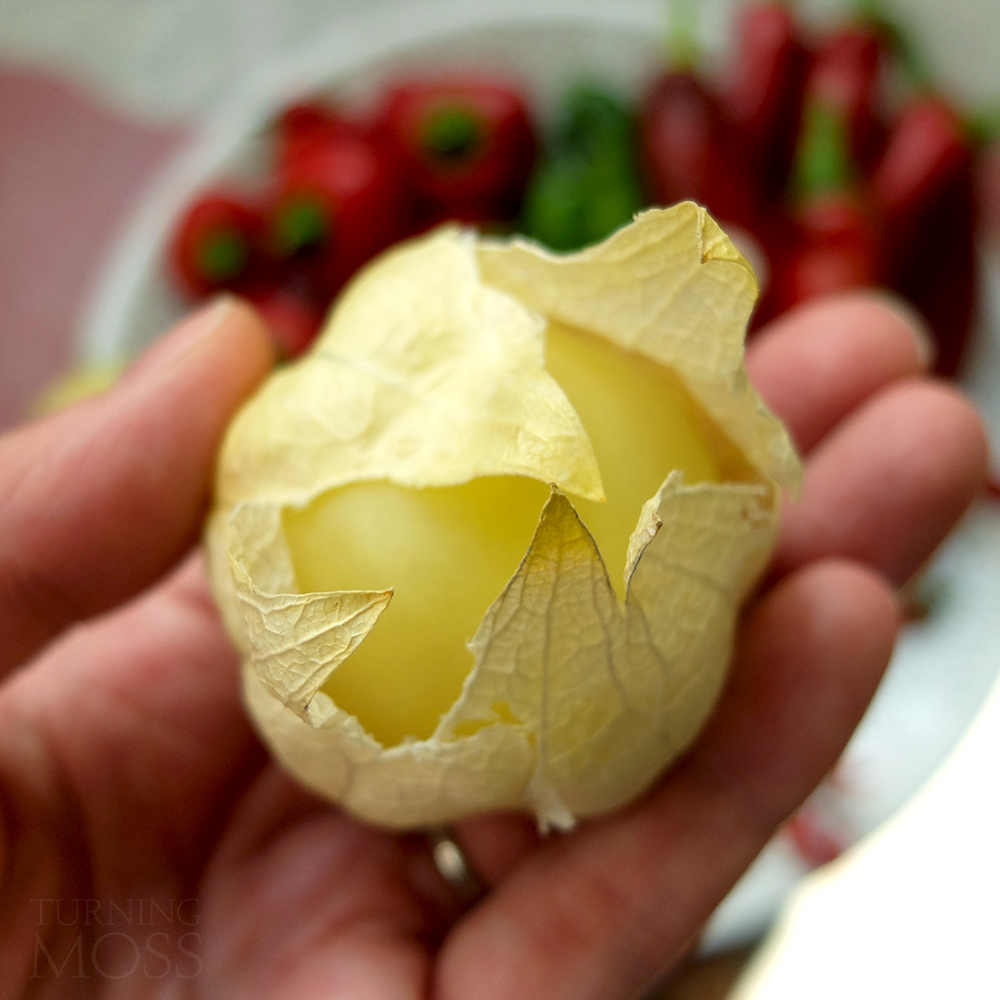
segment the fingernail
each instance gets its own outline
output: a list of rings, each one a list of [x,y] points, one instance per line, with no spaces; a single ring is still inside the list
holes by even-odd
[[[223,292],[187,318],[140,356],[128,372],[122,381],[128,383],[153,377],[162,377],[184,363],[230,316],[238,301],[235,296]]]
[[[881,293],[884,304],[897,315],[913,339],[921,366],[928,370],[933,367],[937,356],[937,344],[931,329],[922,315],[906,300],[890,293]]]
[[[905,311],[909,331],[915,342],[919,360],[926,370],[933,368],[937,358],[937,343],[929,326],[917,310],[907,305]]]

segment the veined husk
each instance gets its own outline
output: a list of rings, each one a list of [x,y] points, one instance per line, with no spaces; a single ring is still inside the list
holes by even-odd
[[[451,227],[392,250],[367,268],[346,291],[309,356],[274,375],[236,417],[223,446],[207,540],[211,580],[225,621],[243,656],[244,693],[250,714],[275,756],[306,785],[369,821],[401,828],[444,822],[486,810],[528,809],[544,828],[612,810],[640,794],[693,739],[714,704],[729,661],[738,608],[768,559],[776,531],[780,488],[797,486],[800,465],[786,433],[749,385],[743,366],[743,334],[758,291],[751,268],[703,208],[687,203],[645,213],[597,247],[560,257],[524,241],[493,242]],[[447,486],[501,474],[526,475],[553,485],[524,560],[485,616],[470,646],[470,671],[462,693],[430,739],[384,748],[319,688],[364,639],[391,598],[391,591],[299,594],[282,528],[282,508],[303,506],[331,488],[363,480],[387,480],[409,487]],[[619,603],[600,555],[567,494],[602,500],[600,473],[583,427],[560,387],[543,368],[546,320],[558,321],[646,354],[676,372],[724,447],[739,455],[742,472],[732,483],[687,485],[675,470],[637,514],[626,565],[627,596]]]

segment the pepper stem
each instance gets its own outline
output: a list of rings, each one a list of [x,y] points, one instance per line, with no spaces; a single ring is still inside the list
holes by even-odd
[[[196,260],[199,272],[206,278],[214,282],[221,282],[236,278],[244,271],[249,258],[249,249],[246,238],[240,230],[234,227],[222,227],[207,234],[198,248]]]
[[[799,199],[808,199],[828,192],[849,190],[853,185],[855,171],[849,152],[848,130],[843,114],[837,109],[821,102],[813,102],[807,108],[804,115],[803,128],[796,155],[793,183],[793,190]]]
[[[468,156],[480,143],[482,136],[482,128],[478,117],[471,111],[463,107],[454,106],[440,109],[429,116],[424,125],[421,137],[424,148],[436,156],[448,160],[459,160]]]
[[[330,223],[325,211],[314,199],[298,197],[287,201],[276,214],[273,232],[274,250],[280,257],[288,257],[308,248],[322,246],[330,237]]]
[[[669,63],[672,68],[677,70],[692,71],[699,63],[703,51],[698,28],[698,12],[699,6],[697,0],[670,0],[668,7],[666,36],[664,41]]]

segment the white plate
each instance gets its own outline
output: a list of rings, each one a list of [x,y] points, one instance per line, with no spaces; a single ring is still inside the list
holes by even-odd
[[[237,87],[230,100],[209,118],[193,145],[168,168],[148,193],[108,263],[81,332],[79,347],[84,362],[112,361],[137,354],[189,308],[169,287],[162,266],[169,234],[178,215],[195,194],[214,179],[264,180],[270,160],[262,131],[278,110],[297,97],[319,93],[362,107],[388,75],[408,69],[451,67],[494,68],[525,83],[541,119],[551,111],[565,83],[583,77],[600,80],[624,93],[636,93],[662,60],[662,0],[499,0],[475,3],[426,0],[385,5],[345,18],[297,58],[274,65]],[[810,799],[807,815],[844,846],[855,842],[893,813],[939,763],[973,717],[1000,665],[1000,514],[984,507],[953,537],[932,566],[925,586],[943,596],[929,620],[906,629],[883,685],[833,777]],[[735,946],[755,939],[767,928],[788,891],[811,867],[788,836],[777,836],[714,915],[704,940],[707,949]],[[1000,342],[1000,285],[994,265],[990,322],[980,329],[970,384],[990,413],[995,436],[1000,437]],[[707,34],[722,44],[725,1],[701,7]]]

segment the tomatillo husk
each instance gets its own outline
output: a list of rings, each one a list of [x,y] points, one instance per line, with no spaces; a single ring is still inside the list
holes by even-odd
[[[305,785],[366,820],[396,828],[419,827],[491,810],[528,810],[543,828],[616,809],[642,793],[697,734],[717,698],[730,659],[737,614],[767,561],[776,533],[781,489],[796,489],[801,468],[787,433],[750,387],[743,365],[743,339],[758,290],[752,269],[703,208],[686,203],[646,213],[599,245],[562,257],[522,240],[498,242],[449,226],[389,251],[366,268],[345,291],[310,354],[273,375],[232,421],[219,461],[215,504],[205,533],[211,580],[226,626],[242,654],[244,693],[250,715],[276,758]],[[601,520],[614,492],[602,465],[645,485],[618,535]],[[591,393],[572,366],[590,376],[614,378],[619,405],[591,413]],[[656,448],[673,434],[677,465],[658,470]],[[614,422],[636,399],[640,408],[620,433]],[[381,574],[398,555],[400,581]],[[622,573],[618,592],[605,563]]]

